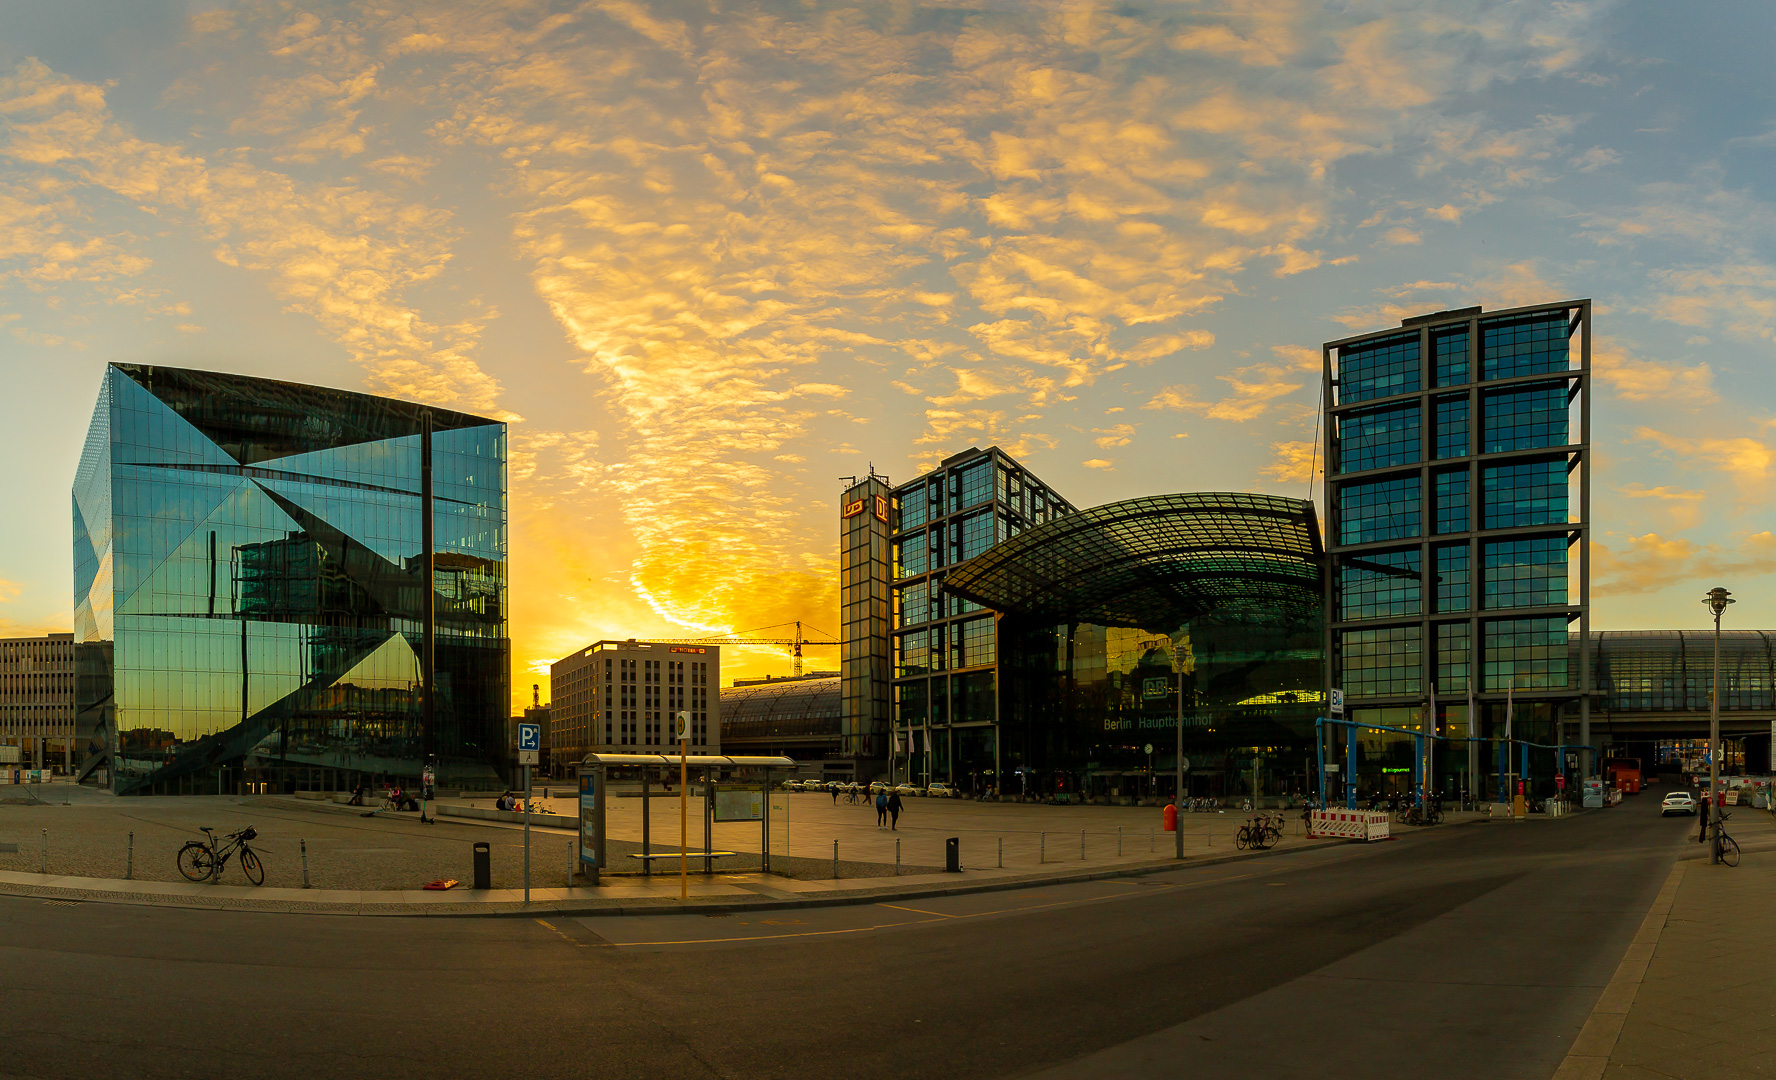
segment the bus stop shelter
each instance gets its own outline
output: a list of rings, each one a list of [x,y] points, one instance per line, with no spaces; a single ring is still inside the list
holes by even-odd
[[[601,872],[609,872],[606,818],[610,795],[608,784],[610,769],[635,767],[641,769],[642,834],[641,873],[650,874],[652,858],[649,783],[653,769],[678,769],[682,761],[687,772],[700,771],[704,792],[702,801],[703,845],[701,852],[687,852],[688,857],[702,859],[704,873],[711,872],[715,855],[712,848],[713,824],[719,821],[756,820],[760,821],[762,870],[770,871],[770,786],[772,770],[794,770],[798,763],[784,756],[738,756],[594,753],[586,755],[577,767],[580,867],[590,885],[596,886]],[[759,770],[759,778],[718,789],[714,778],[718,771],[727,770]]]

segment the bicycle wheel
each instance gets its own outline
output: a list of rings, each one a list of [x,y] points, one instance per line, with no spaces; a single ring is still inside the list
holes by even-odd
[[[1243,850],[1249,846],[1251,841],[1250,832],[1247,827],[1241,826],[1236,835],[1236,848]]]
[[[214,854],[206,845],[196,841],[190,841],[177,853],[177,865],[183,876],[191,881],[197,882],[209,880],[213,876],[215,868]]]
[[[250,882],[256,886],[262,885],[264,880],[264,868],[256,854],[249,848],[243,847],[240,854],[241,868]]]
[[[1732,837],[1723,835],[1721,839],[1720,861],[1730,867],[1738,866],[1740,859],[1740,847]]]

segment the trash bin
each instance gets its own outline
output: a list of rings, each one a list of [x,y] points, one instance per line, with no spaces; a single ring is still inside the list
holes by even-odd
[[[473,847],[473,888],[479,890],[491,890],[491,845],[487,842],[474,842]]]
[[[958,837],[951,837],[946,840],[946,872],[961,872]]]

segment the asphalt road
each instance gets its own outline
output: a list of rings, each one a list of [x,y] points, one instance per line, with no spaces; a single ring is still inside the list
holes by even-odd
[[[1321,849],[1138,878],[922,901],[722,917],[411,919],[215,913],[0,897],[0,1075],[42,1077],[844,1077],[1149,1077],[1155,1075],[1373,1077],[1421,1073],[1447,1079],[1549,1078],[1619,960],[1693,823],[1657,817],[1658,788],[1616,809],[1562,820],[1419,831],[1389,844]]]

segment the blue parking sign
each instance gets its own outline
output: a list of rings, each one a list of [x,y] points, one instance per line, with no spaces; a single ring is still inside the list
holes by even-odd
[[[540,750],[540,725],[529,723],[519,723],[518,728],[518,749],[522,751],[531,751]]]

